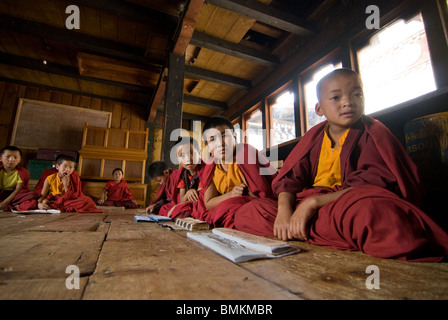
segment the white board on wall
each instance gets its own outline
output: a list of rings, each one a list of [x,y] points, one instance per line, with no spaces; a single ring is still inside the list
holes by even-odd
[[[20,99],[18,105],[11,140],[11,145],[26,149],[31,149],[36,150],[42,148],[47,149],[66,150],[77,151],[81,149],[83,136],[83,132],[86,122],[91,126],[104,127],[109,128],[111,123],[112,113],[108,112],[83,108],[28,99]]]

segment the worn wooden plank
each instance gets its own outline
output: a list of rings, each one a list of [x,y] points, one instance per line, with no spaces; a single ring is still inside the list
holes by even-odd
[[[246,263],[242,267],[258,276],[293,292],[305,299],[389,299],[444,300],[448,298],[448,263],[416,263],[370,257],[360,252],[350,252],[312,245],[300,242],[293,242],[303,250],[297,255],[266,261],[258,261]],[[366,268],[371,265],[379,267],[379,282],[380,288],[369,290],[366,286],[366,282],[371,273],[366,273]]]
[[[30,231],[36,231],[69,232],[92,231],[96,231],[99,227],[105,216],[104,214],[98,213],[75,213],[64,219],[59,219],[45,223],[39,224],[28,229],[25,230]],[[64,217],[67,213],[61,213]]]
[[[33,214],[27,215],[21,214],[17,214],[10,212],[4,212],[0,214],[1,223],[0,221],[0,236],[19,232],[23,230],[31,228],[35,228],[36,226],[60,220],[62,215],[50,214]],[[64,214],[64,218],[69,216],[72,214]]]
[[[0,299],[3,300],[77,300],[81,299],[84,288],[86,286],[88,279],[87,277],[80,277],[79,285],[80,284],[79,289],[73,289],[71,290],[67,289],[65,284],[66,278],[49,279],[32,279],[8,280],[0,282]],[[66,274],[66,277],[70,276]]]
[[[38,232],[24,232],[17,234],[13,234],[0,237],[0,281],[22,279],[32,279],[65,278],[68,276],[65,272],[68,265],[75,265],[79,267],[81,275],[88,275],[93,273],[104,238],[104,232]],[[0,291],[4,289],[0,285]]]
[[[111,221],[111,235],[126,232],[133,230],[133,239],[108,240],[104,243],[95,273],[91,276],[82,299],[236,299],[297,299],[297,296],[256,276],[194,242],[170,231],[153,224],[123,224],[120,231],[114,228],[115,221]]]

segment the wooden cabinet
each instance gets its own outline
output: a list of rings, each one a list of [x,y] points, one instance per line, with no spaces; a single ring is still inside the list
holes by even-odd
[[[108,181],[113,179],[112,171],[116,168],[120,168],[123,170],[125,179],[130,185],[137,184],[144,185],[144,182],[147,154],[148,129],[145,131],[127,130],[89,126],[86,124],[83,134],[82,148],[79,152],[78,172],[82,180],[87,181]],[[144,195],[146,202],[146,191]]]

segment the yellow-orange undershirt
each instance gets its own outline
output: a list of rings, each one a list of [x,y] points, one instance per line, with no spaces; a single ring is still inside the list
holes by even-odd
[[[50,194],[54,195],[52,196],[61,195],[65,193],[63,184],[59,177],[58,176],[58,172],[47,177],[47,179],[49,183],[49,194]]]
[[[15,190],[16,186],[18,183],[22,183],[22,181],[18,173],[17,169],[15,169],[15,170],[7,174],[5,170],[0,170],[0,190],[12,191]]]
[[[213,181],[217,190],[220,194],[224,194],[229,192],[236,186],[240,185],[244,183],[245,185],[245,179],[243,175],[239,169],[236,163],[228,164],[227,173],[220,164],[216,164],[215,170],[214,172]]]
[[[342,148],[347,136],[350,129],[351,128],[347,129],[339,139],[339,146],[332,149],[332,142],[328,135],[328,124],[325,128],[325,134],[323,140],[320,154],[317,173],[314,182],[314,187],[327,187],[332,188],[336,185],[341,185],[341,169],[340,156]]]

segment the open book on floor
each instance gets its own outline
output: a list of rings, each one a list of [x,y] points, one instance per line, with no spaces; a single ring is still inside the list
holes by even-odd
[[[30,210],[20,211],[12,210],[13,213],[22,214],[58,214],[62,212],[59,210],[51,209],[45,210],[37,209],[35,210]]]
[[[136,215],[134,216],[134,220],[137,222],[161,222],[170,221],[172,220],[168,217],[159,215],[149,214],[139,214],[141,215]]]
[[[191,232],[187,233],[188,237],[196,241],[222,255],[235,263],[244,262],[256,259],[273,258],[277,258],[297,253],[301,250],[285,242],[281,241],[253,235],[233,229],[223,228],[214,228],[211,233],[197,233]]]

